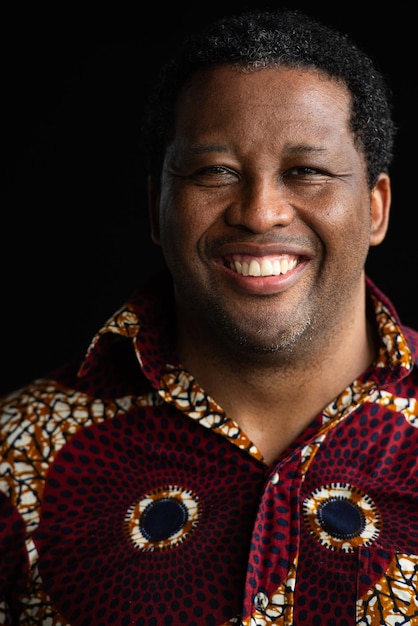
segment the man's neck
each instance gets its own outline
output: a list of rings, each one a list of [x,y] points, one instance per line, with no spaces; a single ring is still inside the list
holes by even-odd
[[[375,340],[371,328],[364,319],[344,332],[334,333],[335,341],[331,336],[321,345],[312,345],[309,353],[305,351],[299,356],[296,348],[291,358],[281,355],[268,355],[264,358],[236,354],[217,344],[212,334],[210,341],[187,341],[179,352],[183,363],[200,385],[240,427],[262,453],[267,463],[272,462],[307,426],[326,406],[368,367],[376,356]],[[191,336],[189,326],[186,335]]]

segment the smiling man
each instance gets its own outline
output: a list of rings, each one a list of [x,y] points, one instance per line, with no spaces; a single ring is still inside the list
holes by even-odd
[[[388,90],[372,62],[345,37],[299,13],[248,13],[226,18],[189,38],[165,67],[148,104],[143,131],[149,174],[149,204],[152,240],[162,249],[167,269],[140,287],[95,336],[83,361],[45,377],[3,399],[2,533],[5,556],[0,567],[3,596],[3,623],[94,625],[115,623],[160,626],[294,625],[406,624],[418,619],[418,407],[417,332],[403,325],[390,301],[364,273],[369,249],[381,243],[387,232],[391,199],[390,174],[394,134]]]
[[[348,88],[311,70],[285,67],[245,70],[227,65],[203,70],[185,86],[179,96],[175,135],[167,150],[162,170],[161,184],[151,188],[154,241],[160,243],[174,281],[177,311],[177,350],[181,361],[197,380],[244,429],[266,458],[272,462],[331,399],[369,366],[378,351],[365,311],[365,289],[364,268],[369,246],[382,242],[387,228],[390,200],[389,175],[380,172],[373,188],[369,188],[364,154],[356,148],[350,123],[351,103]]]

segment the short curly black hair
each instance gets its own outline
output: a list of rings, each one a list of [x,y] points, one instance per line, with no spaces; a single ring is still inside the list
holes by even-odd
[[[274,11],[246,11],[236,15],[220,18],[201,31],[187,37],[180,46],[178,52],[162,67],[145,107],[142,129],[142,140],[143,152],[148,173],[159,179],[166,150],[173,137],[175,126],[175,110],[178,96],[182,87],[194,73],[214,65],[228,64],[255,69],[278,66],[316,69],[345,84],[352,95],[351,127],[357,147],[363,151],[367,166],[368,185],[373,188],[380,172],[388,172],[393,156],[393,149],[396,130],[392,115],[392,94],[388,84],[369,56],[364,52],[346,35],[298,10],[283,9]]]

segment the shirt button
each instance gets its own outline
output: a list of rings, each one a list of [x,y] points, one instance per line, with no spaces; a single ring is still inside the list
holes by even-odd
[[[279,472],[275,472],[271,477],[271,483],[274,485],[278,484],[280,480],[280,477]]]
[[[255,597],[254,604],[257,610],[263,611],[267,608],[268,604],[268,600],[267,595],[263,592],[259,592]]]

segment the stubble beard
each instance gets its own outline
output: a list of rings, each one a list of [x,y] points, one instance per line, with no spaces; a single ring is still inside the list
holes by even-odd
[[[291,321],[279,325],[273,318],[278,315],[274,313],[267,317],[265,313],[254,320],[244,319],[240,322],[239,318],[228,311],[224,304],[215,299],[201,301],[195,292],[188,294],[188,310],[191,315],[189,319],[200,320],[199,332],[209,340],[215,349],[226,358],[239,360],[243,363],[248,361],[254,364],[264,364],[270,366],[274,363],[287,365],[295,360],[295,351],[308,351],[311,347],[314,323],[309,316],[297,322]]]

